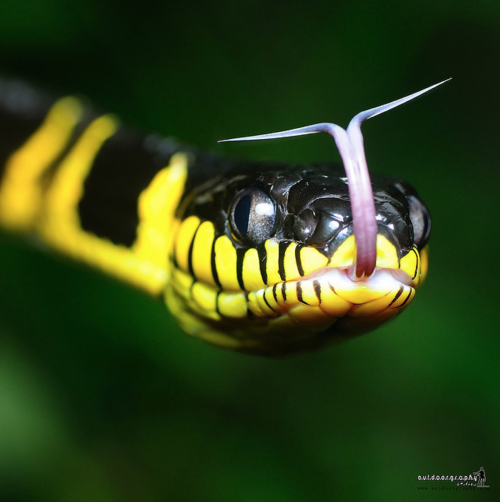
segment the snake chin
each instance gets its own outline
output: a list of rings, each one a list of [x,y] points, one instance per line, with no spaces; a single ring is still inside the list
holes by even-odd
[[[353,280],[353,267],[324,267],[297,280],[283,283],[248,294],[249,310],[258,318],[267,318],[275,330],[288,330],[297,325],[303,332],[308,330],[312,333],[330,333],[332,337],[344,335],[360,334],[374,328],[396,315],[408,305],[414,297],[416,285],[406,272],[399,269],[379,268],[368,278]]]
[[[288,282],[298,282],[308,280],[312,280],[324,277],[328,277],[338,280],[341,276],[346,281],[350,281],[351,288],[366,288],[373,289],[380,285],[381,282],[390,283],[394,280],[404,285],[416,288],[415,282],[404,270],[384,267],[376,267],[374,273],[369,277],[359,279],[355,278],[355,265],[347,267],[332,267],[326,266],[318,269],[294,281]],[[338,273],[344,274],[339,276]],[[333,270],[336,273],[332,274]]]
[[[371,277],[361,280],[352,280],[352,270],[348,267],[325,267],[295,281],[285,282],[247,294],[248,314],[247,319],[209,318],[196,311],[175,294],[169,295],[168,302],[179,323],[187,333],[217,346],[251,354],[278,357],[316,350],[333,343],[342,341],[374,329],[400,313],[412,300],[415,294],[415,283],[403,270],[377,268]]]
[[[224,291],[203,282],[195,282],[190,275],[179,269],[175,270],[166,297],[167,304],[181,326],[188,334],[220,347],[252,354],[278,357],[314,350],[373,330],[402,312],[413,300],[418,284],[425,273],[422,269],[420,256],[415,249],[399,260],[389,260],[381,256],[380,263],[369,278],[355,279],[353,264],[346,259],[342,265],[322,265],[304,275],[290,280],[268,285],[251,291]]]

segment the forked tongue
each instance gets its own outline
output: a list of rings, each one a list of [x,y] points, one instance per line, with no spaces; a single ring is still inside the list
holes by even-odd
[[[369,277],[375,272],[377,253],[377,225],[374,198],[365,153],[361,125],[364,121],[383,113],[414,99],[448,81],[448,79],[395,101],[359,113],[352,118],[346,129],[332,123],[320,123],[304,127],[273,133],[222,140],[218,142],[264,140],[277,139],[324,132],[330,134],[334,139],[340,154],[347,177],[353,220],[356,249],[353,280],[361,280]]]

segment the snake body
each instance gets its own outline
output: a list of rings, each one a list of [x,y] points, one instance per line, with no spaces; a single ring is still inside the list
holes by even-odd
[[[108,273],[166,303],[185,332],[219,346],[249,353],[278,356],[319,348],[331,342],[371,330],[401,312],[411,302],[427,267],[426,245],[431,228],[428,210],[411,184],[393,177],[372,177],[377,226],[376,270],[372,277],[353,281],[350,275],[355,255],[353,220],[347,180],[341,167],[330,164],[296,165],[251,161],[235,161],[199,152],[158,136],[141,134],[122,125],[114,115],[97,115],[81,98],[67,97],[55,100],[18,81],[0,79],[0,225],[9,232],[35,235],[52,249]]]

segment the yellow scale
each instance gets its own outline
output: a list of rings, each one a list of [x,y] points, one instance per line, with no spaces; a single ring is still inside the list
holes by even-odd
[[[179,267],[173,275],[173,287],[184,299],[191,310],[208,319],[220,320],[221,316],[236,319],[246,319],[249,309],[253,315],[270,321],[286,312],[298,324],[310,324],[327,325],[346,315],[355,318],[379,316],[384,319],[396,315],[400,306],[411,301],[415,293],[414,287],[406,286],[403,291],[376,290],[357,284],[356,288],[333,290],[323,286],[320,299],[314,289],[313,279],[301,280],[295,256],[297,244],[290,243],[284,254],[285,283],[278,274],[279,244],[272,238],[265,242],[267,283],[263,281],[257,249],[247,250],[243,260],[243,282],[248,295],[248,305],[239,284],[236,271],[237,251],[230,238],[224,235],[217,238],[214,246],[215,231],[212,223],[191,215],[181,224],[175,244],[175,257]],[[399,261],[395,247],[383,236],[379,235],[377,239],[377,267],[404,270],[417,286],[421,276],[427,270],[420,268],[419,252],[414,248]],[[330,261],[321,253],[314,248],[305,246],[299,250],[304,276],[323,267],[346,268],[352,265],[355,252],[354,236],[350,236],[339,248]],[[206,251],[215,249],[215,268],[224,293],[220,293],[213,275],[211,254]],[[192,246],[191,260],[195,279],[190,276],[188,253]],[[190,315],[187,310],[184,317],[187,325]],[[422,262],[426,263],[424,250]]]
[[[118,245],[89,233],[81,228],[77,208],[83,194],[84,183],[90,172],[95,158],[105,141],[115,133],[120,125],[113,115],[104,115],[91,122],[64,157],[47,188],[42,181],[48,170],[69,144],[76,126],[82,118],[83,106],[76,98],[68,97],[56,102],[37,131],[8,159],[0,191],[0,224],[12,230],[23,232],[36,231],[42,236],[46,243],[63,253],[99,268],[152,294],[161,294],[169,278],[170,268],[168,262],[173,236],[171,223],[184,189],[188,163],[187,155],[180,153],[173,156],[168,166],[158,172],[150,184],[141,194],[138,201],[139,224],[136,240],[131,248]]]

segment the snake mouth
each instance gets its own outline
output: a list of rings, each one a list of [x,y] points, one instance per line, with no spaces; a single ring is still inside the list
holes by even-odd
[[[344,317],[359,318],[369,318],[388,310],[388,314],[396,315],[401,308],[406,306],[414,298],[416,285],[413,279],[404,271],[400,269],[377,267],[371,277],[360,279],[354,277],[355,271],[354,265],[347,267],[324,267],[296,280],[285,282],[248,294],[248,308],[257,317],[272,318],[287,316],[298,324],[322,326],[328,326]]]
[[[337,250],[327,263],[320,265],[304,274],[248,293],[248,309],[255,317],[268,319],[287,317],[300,325],[327,327],[344,318],[367,318],[366,323],[372,318],[384,312],[387,318],[395,315],[413,299],[420,278],[422,262],[418,250],[414,247],[401,257],[396,244],[383,235],[377,235],[377,262],[373,273],[367,277],[357,277],[355,254],[356,249],[354,236],[349,237]]]
[[[398,314],[413,300],[421,275],[425,276],[426,265],[425,251],[421,256],[415,246],[401,258],[380,240],[378,263],[371,277],[359,278],[355,277],[352,242],[348,243],[327,262],[317,263],[317,267],[312,267],[311,260],[307,262],[309,269],[304,275],[297,274],[284,281],[268,283],[249,291],[221,291],[214,287],[194,280],[192,276],[179,268],[174,268],[170,287],[166,295],[167,302],[178,321],[188,333],[216,345],[256,354],[280,356],[305,350],[312,350],[329,343],[372,330]],[[319,254],[312,252],[305,253],[302,247],[300,255],[302,263],[307,263],[302,258],[319,258]],[[290,255],[296,256],[295,250]]]
[[[372,276],[360,279],[355,276],[355,265],[347,267],[331,267],[327,266],[312,272],[305,276],[300,278],[300,281],[313,280],[324,277],[329,274],[333,276],[332,272],[335,272],[334,283],[337,278],[337,273],[341,273],[342,281],[354,289],[371,289],[380,285],[380,281],[386,282],[389,278],[385,276],[388,274],[395,280],[404,285],[416,288],[414,280],[404,270],[385,267],[376,267]],[[288,282],[299,282],[298,278],[297,280]]]

